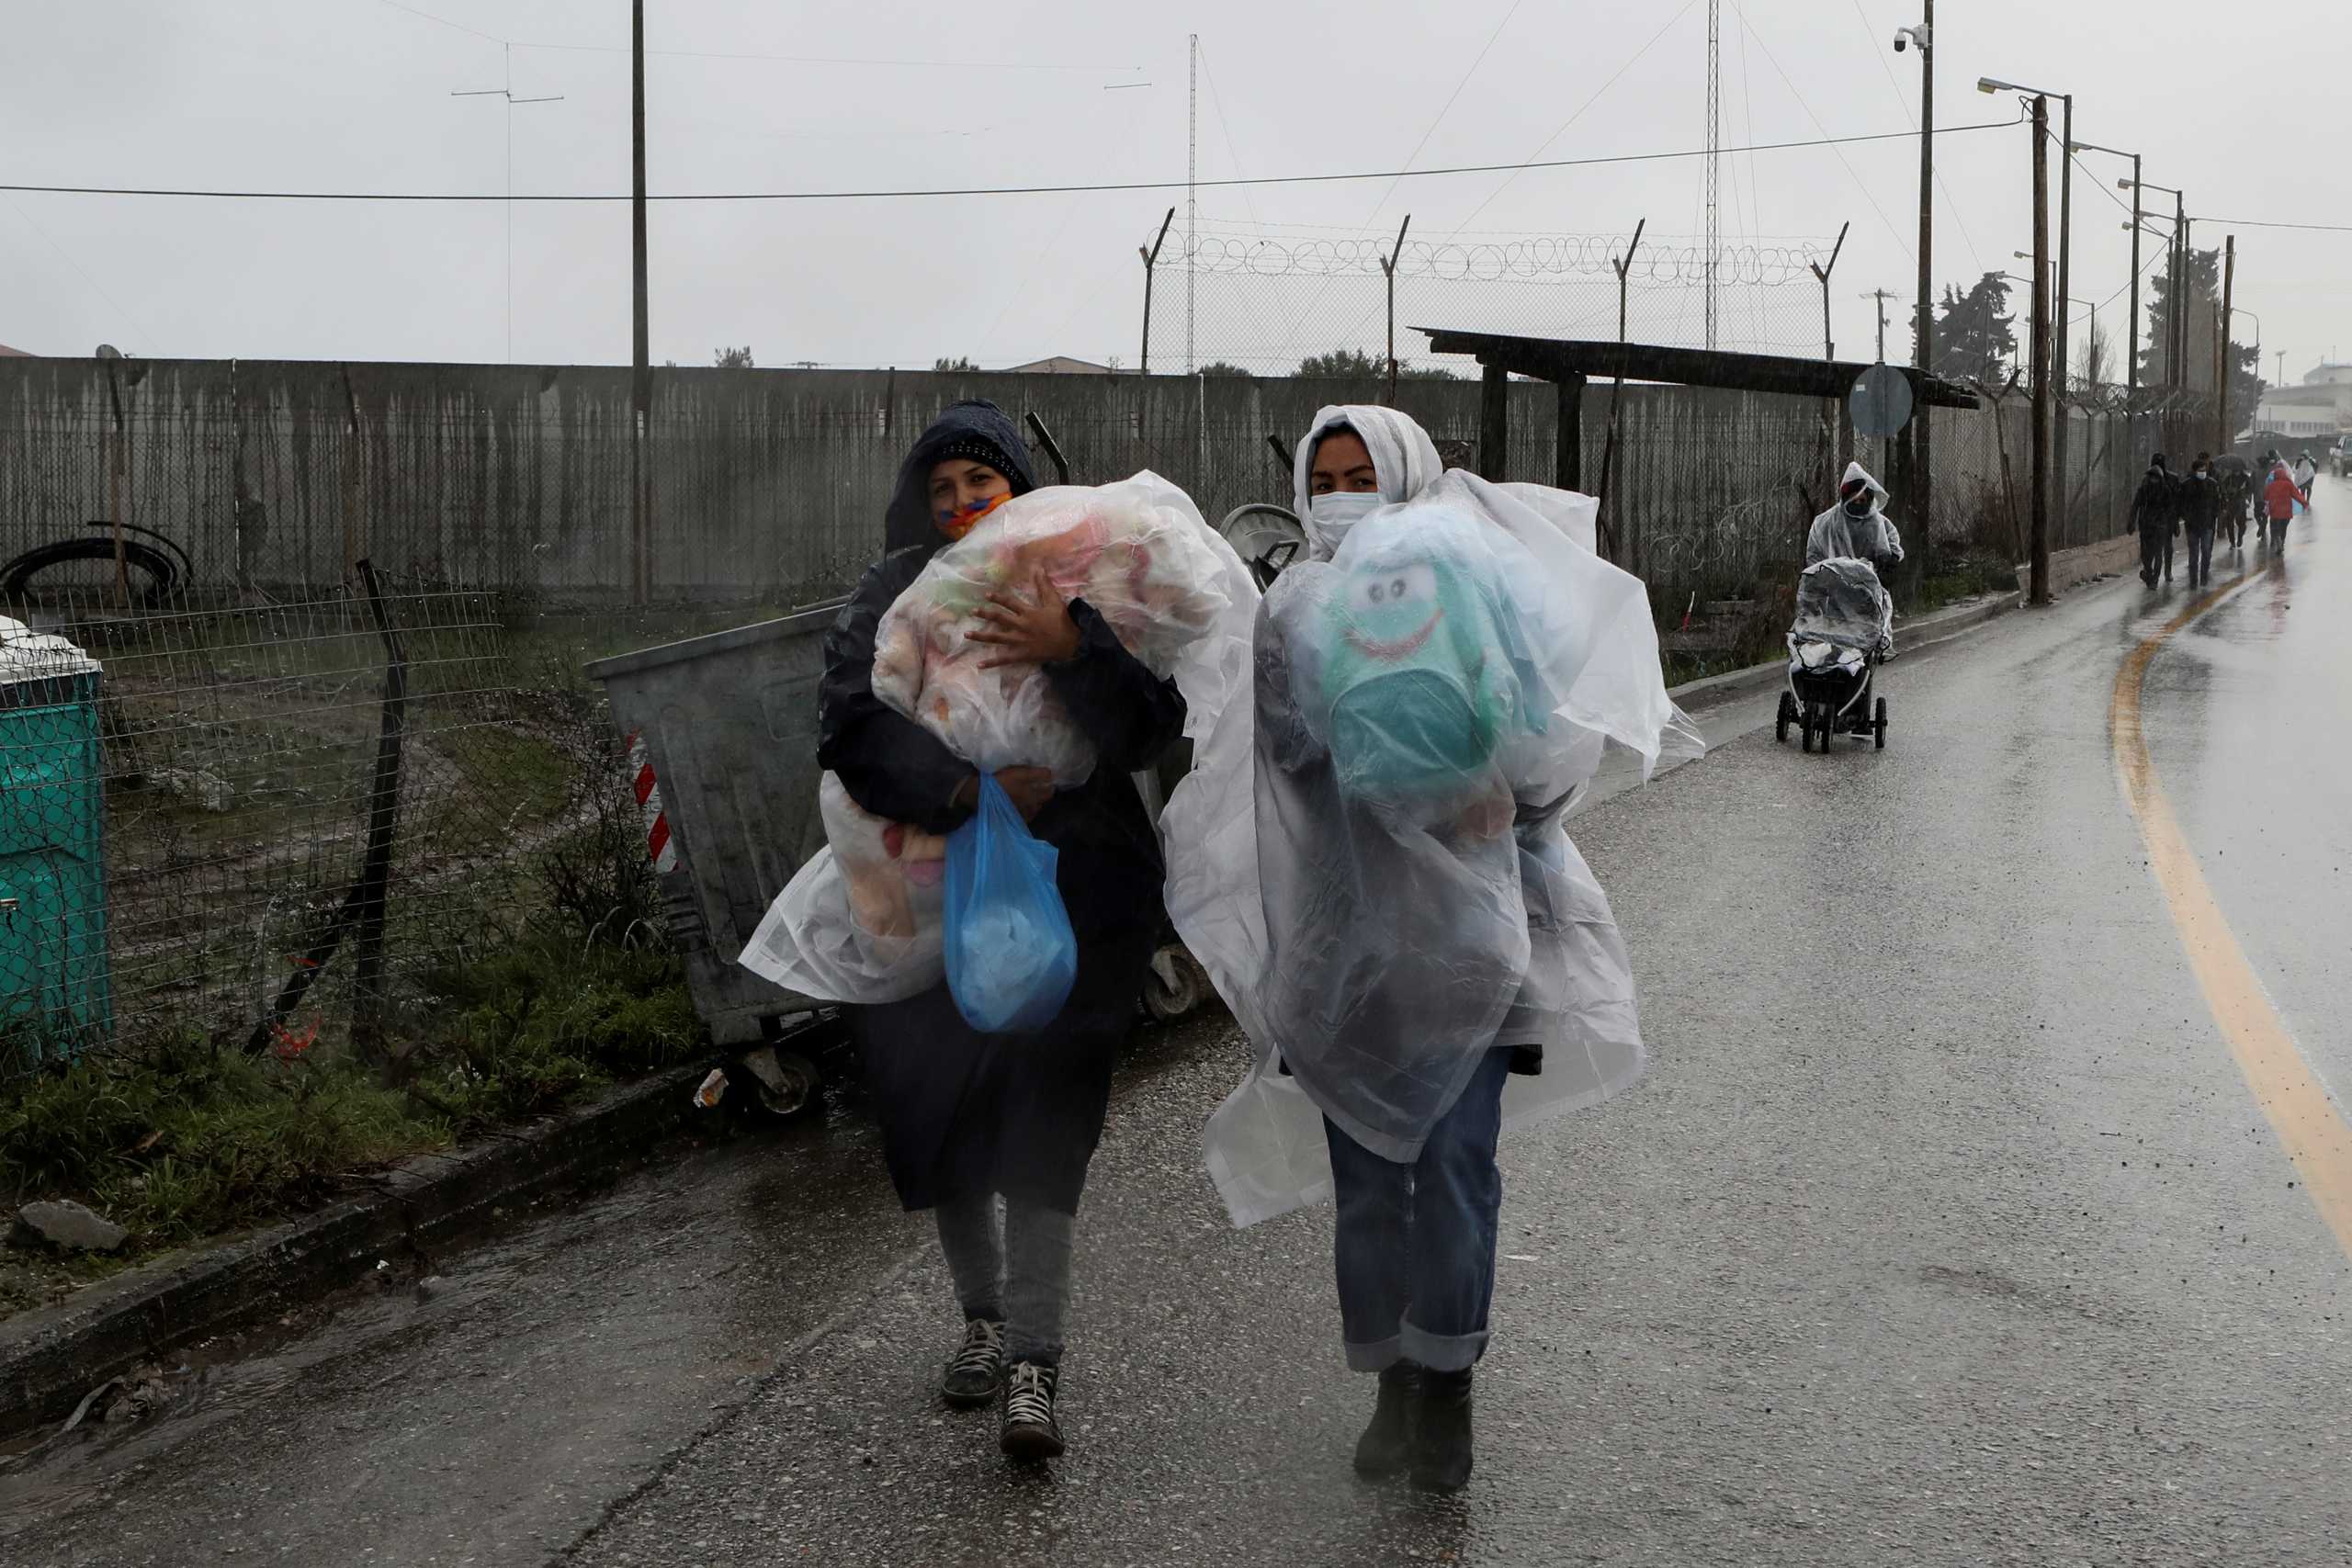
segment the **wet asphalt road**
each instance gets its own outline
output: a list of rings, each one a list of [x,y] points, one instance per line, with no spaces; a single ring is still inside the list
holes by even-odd
[[[1579,818],[1575,829],[1632,939],[1654,1065],[1633,1093],[1510,1144],[1495,1348],[1479,1372],[1479,1471],[1466,1493],[1443,1501],[1357,1484],[1345,1463],[1371,1390],[1340,1368],[1325,1209],[1234,1234],[1196,1167],[1196,1129],[1241,1069],[1242,1048],[1216,1021],[1138,1038],[1086,1205],[1063,1416],[1073,1451],[1047,1473],[1011,1471],[994,1450],[992,1420],[938,1409],[930,1384],[957,1325],[935,1246],[889,1199],[870,1129],[851,1111],[781,1135],[684,1151],[440,1264],[442,1292],[371,1297],[215,1370],[183,1414],[0,1479],[0,1561],[14,1563],[2313,1563],[2352,1561],[2352,1353],[2345,1257],[2300,1190],[2203,1005],[2118,786],[2106,723],[2115,670],[2188,595],[2107,582],[1889,667],[1890,747],[1812,757],[1771,740],[1770,694],[1704,716],[1715,755]],[[2144,720],[2159,772],[2227,915],[2304,1053],[2328,1082],[2352,1085],[2345,714],[2352,711],[2352,489],[2329,481],[2286,553],[2151,664]]]

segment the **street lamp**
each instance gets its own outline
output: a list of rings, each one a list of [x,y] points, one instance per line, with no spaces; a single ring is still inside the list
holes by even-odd
[[[2187,316],[2184,294],[2191,222],[2185,209],[2185,195],[2180,189],[2141,180],[2136,175],[2127,186],[2134,191],[2134,214],[2140,210],[2140,192],[2144,188],[2166,192],[2176,196],[2176,216],[2167,260],[2169,314],[2165,349],[2167,381],[2177,391],[2187,386],[2183,370],[2187,342]]]
[[[2133,217],[2127,226],[2133,231],[2130,285],[2131,299],[2127,353],[2127,411],[2137,408],[2139,337],[2142,212],[2139,193],[2142,154],[2086,143],[2069,143],[2069,157],[2079,152],[2096,152],[2131,159],[2133,177],[2120,186],[2133,191]]]
[[[2031,106],[2035,283],[2032,323],[2034,386],[2034,412],[2031,447],[2031,512],[2029,603],[2037,606],[2049,604],[2048,515],[2051,450],[2049,387],[2047,152],[2049,130],[2048,93],[1985,76],[1978,81],[1979,91],[1989,95],[2007,90],[2028,96]],[[2068,249],[2065,239],[2070,215],[2071,158],[2062,172],[2061,249],[2058,293],[2063,302],[2069,283]],[[2065,105],[2064,145],[2072,142],[2072,96],[2056,94]],[[2060,474],[2064,475],[2064,426],[2059,434]],[[2064,363],[2064,307],[2062,302],[2059,355]]]
[[[2262,383],[2259,374],[2261,360],[2262,326],[2259,313],[2243,307],[2233,307],[2232,315],[2245,315],[2254,318],[2256,330],[2254,347],[2256,360],[2256,377],[2258,386]],[[2248,412],[2249,432],[2253,430],[2260,413],[2258,394],[2256,407]],[[2233,367],[2227,364],[2226,357],[2223,371],[2225,375],[2233,372]]]

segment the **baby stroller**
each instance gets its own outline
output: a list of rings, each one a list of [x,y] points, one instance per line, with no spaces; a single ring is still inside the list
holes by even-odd
[[[1799,581],[1795,620],[1788,636],[1787,687],[1780,696],[1775,739],[1784,743],[1791,724],[1801,725],[1803,749],[1828,751],[1833,735],[1872,736],[1876,748],[1883,749],[1887,728],[1887,703],[1873,694],[1875,668],[1893,652],[1892,602],[1870,563],[1854,558],[1831,558],[1806,568]]]

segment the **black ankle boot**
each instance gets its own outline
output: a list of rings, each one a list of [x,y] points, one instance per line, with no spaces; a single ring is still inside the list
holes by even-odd
[[[1472,1371],[1465,1369],[1453,1372],[1421,1371],[1413,1427],[1410,1467],[1412,1483],[1419,1488],[1442,1492],[1457,1491],[1466,1483],[1472,1471]]]
[[[1379,1373],[1377,1400],[1373,1418],[1360,1438],[1354,1451],[1353,1466],[1358,1473],[1373,1480],[1392,1476],[1405,1468],[1410,1457],[1411,1415],[1421,1371],[1413,1363],[1401,1360]]]

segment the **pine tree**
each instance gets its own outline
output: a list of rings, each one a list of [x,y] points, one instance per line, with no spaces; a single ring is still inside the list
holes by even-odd
[[[1957,379],[1972,378],[1995,386],[2006,379],[2017,358],[2018,347],[2014,318],[2007,310],[2011,284],[2000,272],[1988,272],[1963,295],[1948,284],[1939,309],[1934,370],[1939,376]]]
[[[2210,396],[2213,389],[2213,353],[2220,310],[2221,252],[2191,250],[2181,291],[2185,296],[2188,344],[2181,383],[2190,391]],[[2148,269],[2151,290],[2141,355],[2141,381],[2143,388],[2162,389],[2174,385],[2170,359],[2175,286],[2170,268],[2160,264]],[[2254,346],[2233,343],[2230,394],[2232,408],[2242,415],[2250,415],[2264,388]]]

